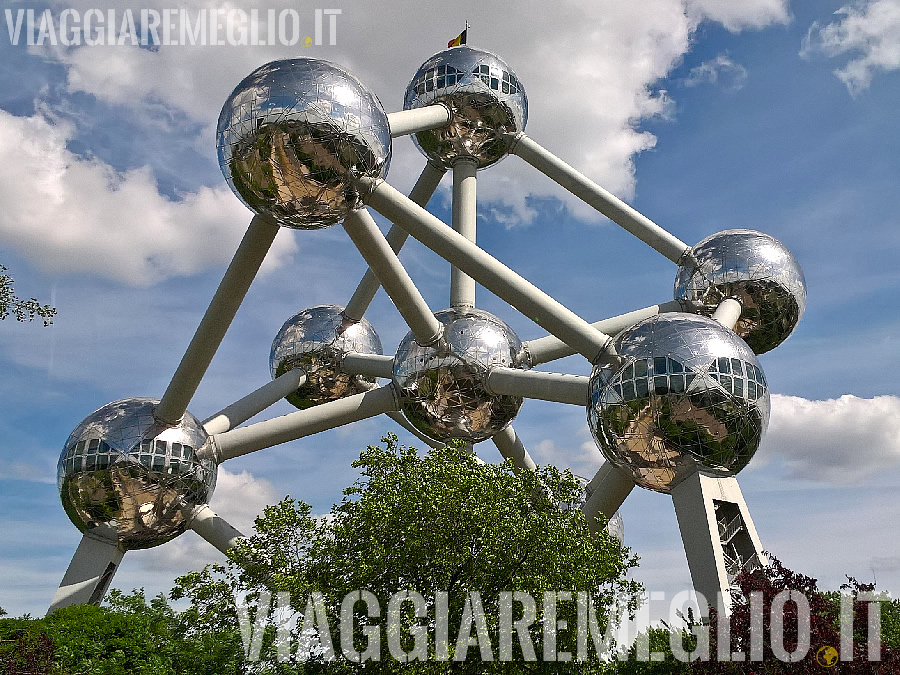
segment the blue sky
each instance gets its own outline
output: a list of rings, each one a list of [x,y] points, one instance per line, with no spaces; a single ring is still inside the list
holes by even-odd
[[[871,0],[842,9],[842,2],[655,0],[639,3],[523,3],[513,16],[473,3],[399,2],[386,7],[347,0],[337,21],[337,44],[306,47],[105,46],[61,48],[12,46],[3,25],[0,42],[0,259],[14,274],[18,293],[51,301],[60,312],[52,328],[4,321],[0,335],[0,605],[12,613],[43,614],[80,538],[60,507],[55,484],[55,462],[68,433],[91,411],[119,397],[161,396],[251,215],[227,189],[215,161],[214,127],[223,99],[248,72],[270,59],[306,55],[343,63],[374,89],[388,111],[399,110],[405,86],[419,65],[470,22],[469,43],[496,51],[513,67],[530,96],[528,134],[690,244],[724,228],[749,227],[770,233],[790,247],[805,270],[809,293],[806,315],[791,339],[761,359],[774,395],[769,437],[739,480],[764,545],[790,566],[834,589],[847,573],[900,595],[900,526],[894,509],[900,495],[900,404],[896,383],[900,236],[895,205],[900,166],[900,0]],[[589,321],[671,299],[676,267],[579,203],[514,157],[479,174],[479,244]],[[310,304],[346,302],[366,268],[340,227],[314,232],[281,232],[190,408],[201,419],[268,381],[268,349],[283,320]],[[232,461],[222,467],[213,507],[245,531],[261,507],[290,493],[325,513],[355,476],[349,464],[365,445],[398,428],[388,419],[373,419]],[[623,506],[627,542],[643,558],[635,578],[670,595],[691,585],[670,498],[636,489]],[[580,408],[528,401],[514,425],[535,458],[591,475],[601,463]],[[176,575],[221,557],[191,532],[163,547],[128,554],[114,584],[166,591]],[[449,267],[423,247],[410,243],[401,258],[434,311],[447,305]],[[367,315],[391,354],[407,329],[381,292]],[[424,163],[409,139],[397,139],[389,182],[406,191]],[[542,330],[481,289],[478,304],[508,321],[523,339],[539,337]],[[583,357],[571,357],[542,369],[588,374]],[[449,186],[446,180],[430,209],[447,220]],[[93,2],[25,4],[13,8],[88,9]],[[270,2],[271,8],[295,7],[311,29],[314,6]],[[477,447],[485,461],[500,461],[491,443]],[[260,418],[292,411],[283,401]],[[217,6],[192,0],[185,7]]]

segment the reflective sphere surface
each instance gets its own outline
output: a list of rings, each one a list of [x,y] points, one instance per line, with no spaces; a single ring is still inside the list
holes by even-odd
[[[343,314],[343,307],[332,305],[318,305],[303,310],[289,319],[282,327],[273,341],[270,356],[270,368],[273,379],[294,368],[301,368],[307,375],[306,383],[285,398],[297,408],[303,409],[351,395],[367,391],[375,386],[375,379],[340,372],[341,358],[348,352],[382,355],[382,345],[372,325],[364,318],[356,324],[346,320]]]
[[[679,313],[665,313],[646,319],[616,336],[615,347],[622,360],[620,367],[596,366],[590,378],[589,426],[602,454],[616,466],[627,468],[638,485],[666,493],[697,466],[722,476],[734,475],[748,463],[758,447],[768,423],[770,406],[767,384],[754,352],[734,332],[703,316]]]
[[[483,310],[450,308],[434,314],[444,326],[443,335],[448,348],[442,351],[439,346],[420,347],[410,332],[402,341],[394,358],[394,381],[401,392],[401,409],[410,423],[427,436],[440,441],[460,439],[473,443],[489,438],[507,426],[516,416],[523,403],[523,397],[489,394],[484,385],[490,368],[497,366],[513,367],[515,357],[521,347],[520,340],[505,322]]]
[[[387,117],[377,97],[353,75],[339,66],[317,59],[300,58],[275,61],[260,67],[240,82],[224,105],[218,120],[217,143],[219,164],[231,189],[253,211],[271,216],[282,226],[301,229],[323,228],[340,222],[349,211],[361,205],[360,197],[352,181],[358,177],[380,178],[386,174],[391,154],[391,140]]]
[[[443,51],[429,58],[417,71],[407,89],[404,99],[404,109],[413,109],[441,103],[451,110],[451,123],[445,128],[421,132],[414,137],[416,145],[428,158],[447,168],[451,168],[454,161],[462,156],[477,159],[479,169],[501,160],[507,153],[507,144],[502,134],[524,131],[527,119],[527,98],[522,84],[504,61],[492,53],[467,46],[460,46]]]
[[[214,490],[217,467],[212,459],[197,460],[196,452],[208,438],[200,422],[188,412],[177,427],[167,427],[155,421],[153,411],[159,400],[147,398],[130,398],[113,402],[102,407],[83,420],[67,439],[58,463],[58,486],[64,510],[81,532],[103,525],[116,534],[118,544],[126,549],[150,548],[168,541],[185,531],[192,508],[208,502]]]
[[[770,350],[785,340],[795,328],[804,311],[806,302],[806,287],[803,272],[793,255],[784,245],[769,235],[751,230],[727,230],[708,237],[693,247],[692,252],[700,267],[679,266],[675,283],[675,299],[686,302],[692,311],[710,316],[721,301],[733,296],[742,302],[742,314],[734,329],[758,355]]]

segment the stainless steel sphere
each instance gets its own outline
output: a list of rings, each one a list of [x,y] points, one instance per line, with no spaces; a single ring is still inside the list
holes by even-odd
[[[681,313],[664,313],[642,321],[616,336],[615,346],[621,358],[620,367],[596,366],[591,376],[588,423],[601,452],[612,464],[628,469],[639,486],[666,493],[697,466],[724,477],[737,473],[748,463],[758,447],[768,423],[770,410],[769,391],[757,358],[747,344],[733,332],[707,317]]]
[[[775,348],[791,334],[804,312],[806,301],[806,286],[802,270],[791,252],[774,237],[754,230],[736,229],[721,232],[706,238],[691,249],[699,267],[684,265],[679,267],[675,283],[675,299],[682,301],[693,311],[710,316],[722,300],[731,297],[739,298],[743,307],[740,319],[733,330],[746,341],[757,355]]]
[[[382,344],[371,324],[365,318],[356,323],[347,320],[343,314],[344,308],[336,305],[318,305],[303,310],[286,321],[274,339],[270,354],[270,368],[273,379],[294,368],[301,368],[307,375],[306,382],[294,392],[285,398],[297,408],[303,409],[369,390],[375,386],[375,379],[345,373],[340,370],[341,359],[348,352],[382,355]]]
[[[300,229],[319,229],[340,222],[349,211],[362,204],[353,180],[360,177],[378,178],[386,175],[391,155],[391,138],[387,117],[378,98],[350,72],[329,62],[310,58],[277,60],[260,67],[239,83],[224,105],[218,120],[217,143],[219,164],[231,189],[253,211],[271,216],[282,226]]]
[[[487,51],[466,46],[460,46],[443,51],[429,58],[418,70],[407,88],[404,99],[404,109],[412,109],[441,103],[448,107],[452,113],[449,127],[417,133],[414,138],[416,146],[431,160],[450,169],[455,161],[463,156],[476,159],[480,169],[501,160],[507,153],[507,142],[502,135],[523,131],[527,120],[527,99],[524,88],[511,69],[502,59]]]
[[[192,507],[207,503],[212,495],[216,481],[217,465],[212,459],[197,459],[196,452],[208,438],[200,422],[187,412],[178,426],[170,427],[158,423],[152,415],[158,399],[129,398],[107,404],[84,419],[69,436],[58,461],[58,487],[63,506],[70,519],[82,533],[98,526],[115,533],[119,545],[126,550],[149,548],[169,541],[186,530]]]
[[[514,367],[514,360],[521,347],[521,341],[505,322],[483,310],[450,308],[434,314],[444,326],[445,350],[438,345],[424,347],[418,344],[410,332],[401,342],[394,360],[394,382],[401,392],[401,408],[408,421],[425,435],[440,441],[460,439],[473,443],[485,440],[504,428],[514,419],[523,403],[523,397],[489,394],[484,384],[489,370],[494,366]]]

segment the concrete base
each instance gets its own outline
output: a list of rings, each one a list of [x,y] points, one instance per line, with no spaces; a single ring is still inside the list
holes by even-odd
[[[696,471],[673,488],[671,492],[694,587],[712,605],[721,594],[724,611],[730,613],[731,604],[730,589],[737,573],[754,569],[766,563],[762,547],[736,478],[720,478]],[[708,616],[708,608],[701,605],[702,616]]]

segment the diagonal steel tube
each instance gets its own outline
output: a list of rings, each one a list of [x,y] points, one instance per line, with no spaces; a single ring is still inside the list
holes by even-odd
[[[380,284],[374,272],[370,269],[367,270],[354,293],[348,302],[344,312],[345,317],[354,322],[358,322],[363,317],[379,288]],[[428,162],[409,195],[411,200],[423,207],[428,203],[439,184],[445,173],[444,168],[438,167]],[[409,237],[407,232],[394,224],[384,236],[393,251],[398,254]]]
[[[550,335],[523,343],[522,350],[517,358],[517,364],[533,367],[574,354],[577,352],[555,336]],[[681,303],[674,300],[659,305],[655,305],[592,323],[593,327],[607,334],[614,335],[642,320],[658,314],[668,312],[683,311]]]
[[[155,417],[163,424],[176,425],[182,417],[245,296],[279,229],[278,223],[266,216],[256,215],[252,220],[209,306],[174,375],[154,413]]]
[[[443,326],[434,315],[367,210],[362,208],[351,212],[344,220],[344,229],[367,262],[405,320],[420,345],[432,345],[443,337]]]
[[[517,471],[536,471],[537,465],[529,454],[512,426],[513,425],[509,425],[493,436],[492,440],[504,459],[512,459]]]
[[[672,261],[679,264],[690,247],[639,212],[598,185],[523,133],[509,136],[510,152],[518,156],[542,173]]]
[[[207,434],[223,433],[236,427],[290,394],[306,382],[306,373],[301,369],[297,368],[288,371],[215,414],[203,422],[203,427]]]
[[[357,421],[399,409],[397,397],[392,384],[302,410],[273,419],[242,427],[220,434],[211,435],[198,453],[199,457],[211,458],[220,462]]]
[[[405,229],[420,242],[469,275],[486,288],[575,349],[593,363],[608,355],[612,345],[612,338],[597,330],[574,313],[497,260],[383,181],[361,181],[370,206],[396,224]]]
[[[486,387],[492,394],[499,395],[521,396],[527,398],[584,406],[588,404],[589,378],[584,376],[536,371],[528,371],[503,367],[495,367],[490,370],[486,382]]]

